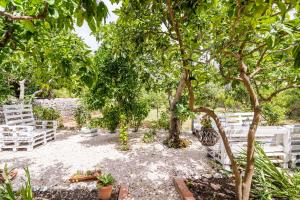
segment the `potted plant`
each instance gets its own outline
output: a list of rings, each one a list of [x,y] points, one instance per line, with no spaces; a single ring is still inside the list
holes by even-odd
[[[104,174],[100,176],[97,176],[98,181],[97,186],[99,199],[102,200],[109,200],[111,198],[112,190],[112,185],[113,185],[115,181],[114,177],[110,174]]]
[[[202,126],[201,127],[200,132],[198,138],[202,145],[207,146],[211,146],[215,145],[218,141],[219,139],[219,135],[214,129],[212,126],[212,122],[209,116],[204,116],[201,120],[200,122]]]

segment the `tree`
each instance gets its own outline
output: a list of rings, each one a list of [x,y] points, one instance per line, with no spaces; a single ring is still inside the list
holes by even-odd
[[[147,117],[149,110],[148,102],[143,101],[142,91],[143,85],[141,81],[141,74],[133,61],[125,54],[122,55],[113,53],[111,47],[114,43],[108,40],[108,43],[102,43],[102,45],[96,54],[95,60],[95,64],[91,69],[89,74],[83,80],[87,86],[87,92],[86,101],[90,108],[96,110],[102,110],[104,125],[112,132],[114,132],[119,124],[122,116],[126,117],[127,122],[131,121],[135,122],[135,127],[137,130],[142,120]]]
[[[0,0],[0,8],[2,8],[0,12],[0,34],[2,37],[0,40],[0,50],[3,51],[3,48],[9,46],[9,48],[16,49],[18,45],[21,45],[34,34],[39,34],[35,29],[38,27],[55,27],[59,29],[72,30],[74,26],[74,22],[76,21],[78,26],[82,26],[83,22],[86,21],[93,32],[97,31],[106,17],[108,13],[108,10],[103,1],[89,0],[71,0],[67,1],[61,0],[38,0],[34,1],[26,0],[22,1],[16,0]]]
[[[234,2],[223,2],[220,6],[219,15],[211,19],[213,26],[212,30],[214,35],[212,45],[214,48],[210,53],[218,64],[219,71],[224,83],[231,83],[234,87],[238,85],[242,85],[247,93],[247,97],[250,102],[249,106],[253,111],[254,117],[249,129],[247,137],[247,164],[245,168],[241,170],[231,149],[223,127],[217,115],[213,110],[206,107],[194,107],[195,97],[193,93],[193,85],[190,80],[187,83],[190,99],[190,109],[195,112],[204,112],[214,119],[222,138],[227,153],[230,159],[235,178],[237,195],[238,199],[245,200],[249,199],[252,180],[254,172],[254,148],[255,134],[260,122],[263,103],[271,101],[276,96],[282,92],[292,88],[299,88],[300,82],[299,83],[298,52],[297,54],[298,45],[299,19],[292,17],[291,10],[300,8],[296,1],[284,2],[280,1],[266,2],[245,2],[238,1]]]
[[[108,13],[107,7],[105,5],[102,1],[90,0],[72,0],[68,1],[60,0],[38,0],[34,1],[26,0],[22,1],[16,0],[0,0],[0,66],[3,68],[7,63],[7,58],[12,55],[16,58],[21,59],[31,54],[28,52],[32,47],[33,39],[41,39],[42,35],[49,31],[53,33],[55,32],[66,31],[66,33],[74,28],[75,21],[79,27],[86,21],[93,32],[97,32]],[[32,68],[30,59],[26,59],[28,63],[23,62],[24,65],[29,65],[28,69],[23,66],[25,72],[30,71]],[[63,66],[60,70],[69,70],[69,66]],[[48,86],[49,82],[46,81],[42,83]],[[19,84],[15,83],[14,86],[16,89]],[[28,47],[27,43],[31,43],[31,47]],[[49,65],[48,70],[53,71]],[[44,39],[50,39],[48,38],[44,37]],[[41,74],[45,75],[45,73],[41,73]],[[50,77],[51,73],[48,74]]]
[[[176,14],[176,24],[173,20],[174,16],[173,8],[162,1],[147,1],[143,2],[135,1],[131,1],[127,3],[123,3],[121,8],[117,13],[119,16],[118,25],[129,27],[121,35],[126,38],[126,41],[130,41],[136,47],[135,54],[138,58],[145,58],[149,60],[148,62],[143,60],[140,62],[147,63],[145,66],[150,73],[152,77],[157,78],[155,83],[156,87],[163,87],[169,98],[170,106],[170,125],[168,142],[169,146],[180,148],[181,139],[179,138],[181,126],[180,119],[177,115],[179,109],[177,107],[181,101],[184,90],[185,81],[190,73],[189,66],[191,61],[199,62],[199,56],[195,51],[199,46],[199,40],[196,33],[202,21],[197,21],[193,9],[198,6],[198,2],[194,5],[187,2],[176,4],[175,9],[181,12]],[[182,47],[183,41],[186,41],[186,46]],[[180,22],[181,27],[180,29],[178,19]],[[184,61],[182,63],[182,57],[184,57]]]
[[[27,95],[33,95],[38,96],[51,97],[53,89],[61,88],[63,87],[75,92],[79,78],[85,73],[86,67],[92,63],[90,52],[84,42],[74,34],[66,31],[61,31],[41,28],[37,31],[40,33],[28,40],[24,50],[20,49],[2,54],[1,66],[2,74],[5,75],[5,82],[14,92],[17,97],[19,96],[19,81],[26,80],[27,91],[25,91]]]

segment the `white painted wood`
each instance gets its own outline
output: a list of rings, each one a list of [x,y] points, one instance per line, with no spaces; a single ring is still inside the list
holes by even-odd
[[[260,126],[257,130],[256,137],[256,141],[260,142],[265,152],[270,159],[276,163],[281,165],[283,167],[287,168],[290,157],[291,146],[290,141],[290,130],[284,127],[272,126]],[[247,136],[249,128],[248,126],[229,126],[224,128],[229,141],[230,145],[235,156],[238,157],[240,153],[246,150],[247,142]],[[224,169],[230,169],[230,161],[225,150],[225,148],[221,140],[214,146],[208,148],[209,155],[213,157],[218,162],[223,165]]]
[[[290,158],[292,166],[293,167],[299,167],[300,165],[300,124],[296,125],[288,125],[284,126],[287,127],[290,131],[290,132],[291,138],[290,136],[291,150]]]
[[[46,143],[49,141],[54,140],[56,135],[57,123],[56,121],[35,121],[31,105],[19,104],[15,105],[7,105],[3,106],[3,111],[5,119],[6,125],[0,125],[0,151],[7,150],[15,151],[22,150],[31,150],[35,147]]]

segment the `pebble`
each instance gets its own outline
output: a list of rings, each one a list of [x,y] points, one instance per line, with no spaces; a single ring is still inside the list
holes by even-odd
[[[213,177],[213,175],[211,174],[203,174],[202,177],[209,179]]]

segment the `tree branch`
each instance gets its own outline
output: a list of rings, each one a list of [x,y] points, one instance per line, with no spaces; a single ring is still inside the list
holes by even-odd
[[[263,50],[263,51],[259,59],[256,64],[256,69],[249,75],[250,79],[252,78],[262,70],[261,66],[260,68],[260,63],[261,63],[267,51],[267,49]]]
[[[42,19],[46,17],[48,12],[48,4],[49,3],[45,2],[45,6],[43,11],[37,15],[33,16],[20,16],[14,15],[10,13],[4,11],[0,11],[0,16],[3,16],[12,21],[17,20],[27,20]]]
[[[13,34],[14,30],[15,29],[9,28],[5,33],[3,37],[0,42],[0,48],[2,48],[6,46],[6,45],[10,40]]]
[[[266,98],[263,98],[262,101],[266,102],[270,101],[280,93],[285,91],[289,89],[298,88],[300,88],[300,85],[290,85],[288,86],[277,90],[271,94]]]

